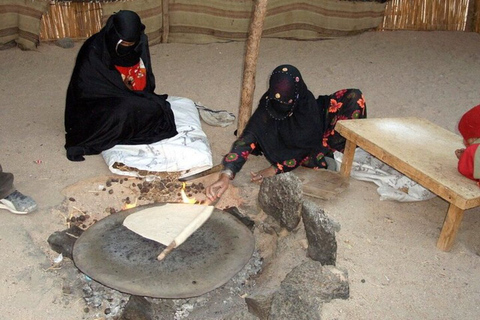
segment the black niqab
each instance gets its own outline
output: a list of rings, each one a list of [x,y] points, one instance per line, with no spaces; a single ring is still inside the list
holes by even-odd
[[[67,92],[65,115],[66,143],[67,157],[73,161],[82,161],[84,155],[97,154],[118,144],[149,144],[177,135],[173,113],[165,95],[158,95],[154,93],[155,87],[155,79],[153,75],[147,38],[144,32],[144,27],[137,14],[131,11],[120,11],[110,17],[102,30],[85,41],[78,54]],[[143,91],[133,91],[127,88],[123,81],[120,73],[115,69],[115,65],[132,66],[139,62],[140,57],[145,66],[147,82]],[[119,56],[115,48],[119,40],[136,43],[128,54]]]
[[[254,134],[266,158],[272,163],[280,163],[287,159],[296,159],[306,156],[321,146],[324,128],[324,110],[319,107],[315,98],[306,86],[298,69],[290,65],[279,65],[272,73],[269,83],[269,89],[262,97],[258,107],[250,119],[244,131]]]
[[[113,63],[115,65],[129,67],[135,65],[139,61],[141,50],[139,47],[140,40],[145,28],[137,14],[131,11],[121,11],[111,17],[112,18],[107,25],[108,30],[106,34],[105,41]],[[127,47],[121,45],[121,41],[133,42],[135,44]]]

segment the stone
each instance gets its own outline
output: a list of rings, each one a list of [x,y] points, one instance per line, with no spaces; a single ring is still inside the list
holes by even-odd
[[[55,44],[60,47],[66,49],[75,47],[74,46],[74,41],[70,38],[66,37],[68,38],[62,38],[55,41]]]
[[[252,232],[255,226],[255,225],[254,221],[247,216],[241,213],[237,207],[229,207],[222,210],[229,213],[232,215],[236,218],[242,223]]]
[[[174,300],[170,299],[162,299],[146,298],[147,302],[150,302],[153,309],[154,319],[168,320],[172,320],[176,319],[175,315],[176,311],[175,303]]]
[[[273,295],[256,294],[256,295],[249,296],[244,299],[248,307],[249,312],[257,317],[261,320],[268,320],[273,299]]]
[[[68,229],[61,231],[57,231],[50,235],[47,241],[50,245],[51,249],[58,253],[61,253],[63,256],[73,260],[72,251],[73,253],[73,247],[78,237],[83,233],[82,229],[75,225]]]
[[[321,311],[323,303],[329,302],[333,299],[348,299],[349,293],[348,275],[346,271],[338,269],[333,266],[324,266],[319,262],[310,260],[293,269],[282,282],[280,289],[274,294],[269,319],[272,320],[288,319],[303,320],[321,320]]]
[[[131,296],[124,309],[119,319],[120,320],[154,320],[154,313],[152,305],[144,297],[136,296]]]
[[[311,201],[305,200],[302,207],[302,217],[308,242],[307,255],[312,259],[320,262],[324,265],[336,265],[337,245],[335,233],[339,229],[339,225],[333,222],[328,218],[323,210]]]
[[[222,317],[222,320],[257,320],[258,318],[252,314],[250,314],[247,310],[243,310],[237,311],[239,310],[235,310]]]
[[[291,231],[297,227],[300,221],[301,210],[302,206],[303,198],[301,183],[300,179],[291,172],[286,173],[263,179],[259,192],[258,198],[260,207],[266,214],[274,218],[279,223],[281,227],[285,228],[289,231]]]

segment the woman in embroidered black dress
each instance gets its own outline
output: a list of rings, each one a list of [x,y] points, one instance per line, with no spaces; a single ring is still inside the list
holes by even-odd
[[[219,197],[227,190],[229,183],[241,169],[250,154],[259,155],[263,154],[272,165],[256,173],[251,173],[251,181],[261,181],[263,178],[290,171],[301,165],[316,169],[327,168],[329,163],[333,163],[333,151],[343,152],[346,140],[334,129],[337,120],[367,118],[366,105],[362,92],[357,89],[346,89],[338,91],[330,95],[321,95],[316,99],[306,86],[298,69],[290,65],[282,65],[275,68],[270,77],[268,90],[262,97],[257,108],[250,119],[242,134],[234,143],[230,151],[223,159],[224,168],[218,180],[206,188],[206,195],[212,201]]]
[[[67,159],[74,161],[82,161],[85,155],[97,154],[118,144],[148,144],[177,135],[172,109],[166,100],[167,96],[154,94],[155,80],[152,69],[147,37],[144,32],[145,27],[136,12],[123,10],[110,17],[102,30],[85,41],[78,54],[67,92],[65,115],[66,145]]]

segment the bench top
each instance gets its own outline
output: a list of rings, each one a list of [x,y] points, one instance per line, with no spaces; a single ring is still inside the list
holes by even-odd
[[[464,148],[462,137],[432,123],[425,119],[408,117],[406,118],[375,118],[338,121],[335,128],[345,138],[394,168],[439,196],[463,210],[475,207],[480,205],[480,189],[475,182],[461,175],[457,170],[458,159],[455,154],[455,149]]]

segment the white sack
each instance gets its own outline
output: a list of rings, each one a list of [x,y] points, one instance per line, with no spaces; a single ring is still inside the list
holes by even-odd
[[[138,172],[130,172],[122,171],[112,167],[115,162],[122,163],[127,166],[142,170],[161,172],[182,172],[187,170],[196,171],[200,171],[208,169],[212,167],[212,156],[210,146],[206,135],[202,130],[198,111],[193,101],[189,99],[180,97],[167,97],[172,109],[175,117],[175,122],[178,134],[174,137],[150,144],[136,145],[117,145],[101,153],[111,172],[121,175],[138,176]]]
[[[428,200],[436,195],[417,183],[360,148],[356,148],[350,176],[358,180],[374,182],[379,187],[377,191],[380,195],[380,200],[395,200],[401,202],[408,202]],[[337,162],[337,170],[339,170],[342,162],[343,154],[339,152],[335,152],[334,157]]]

